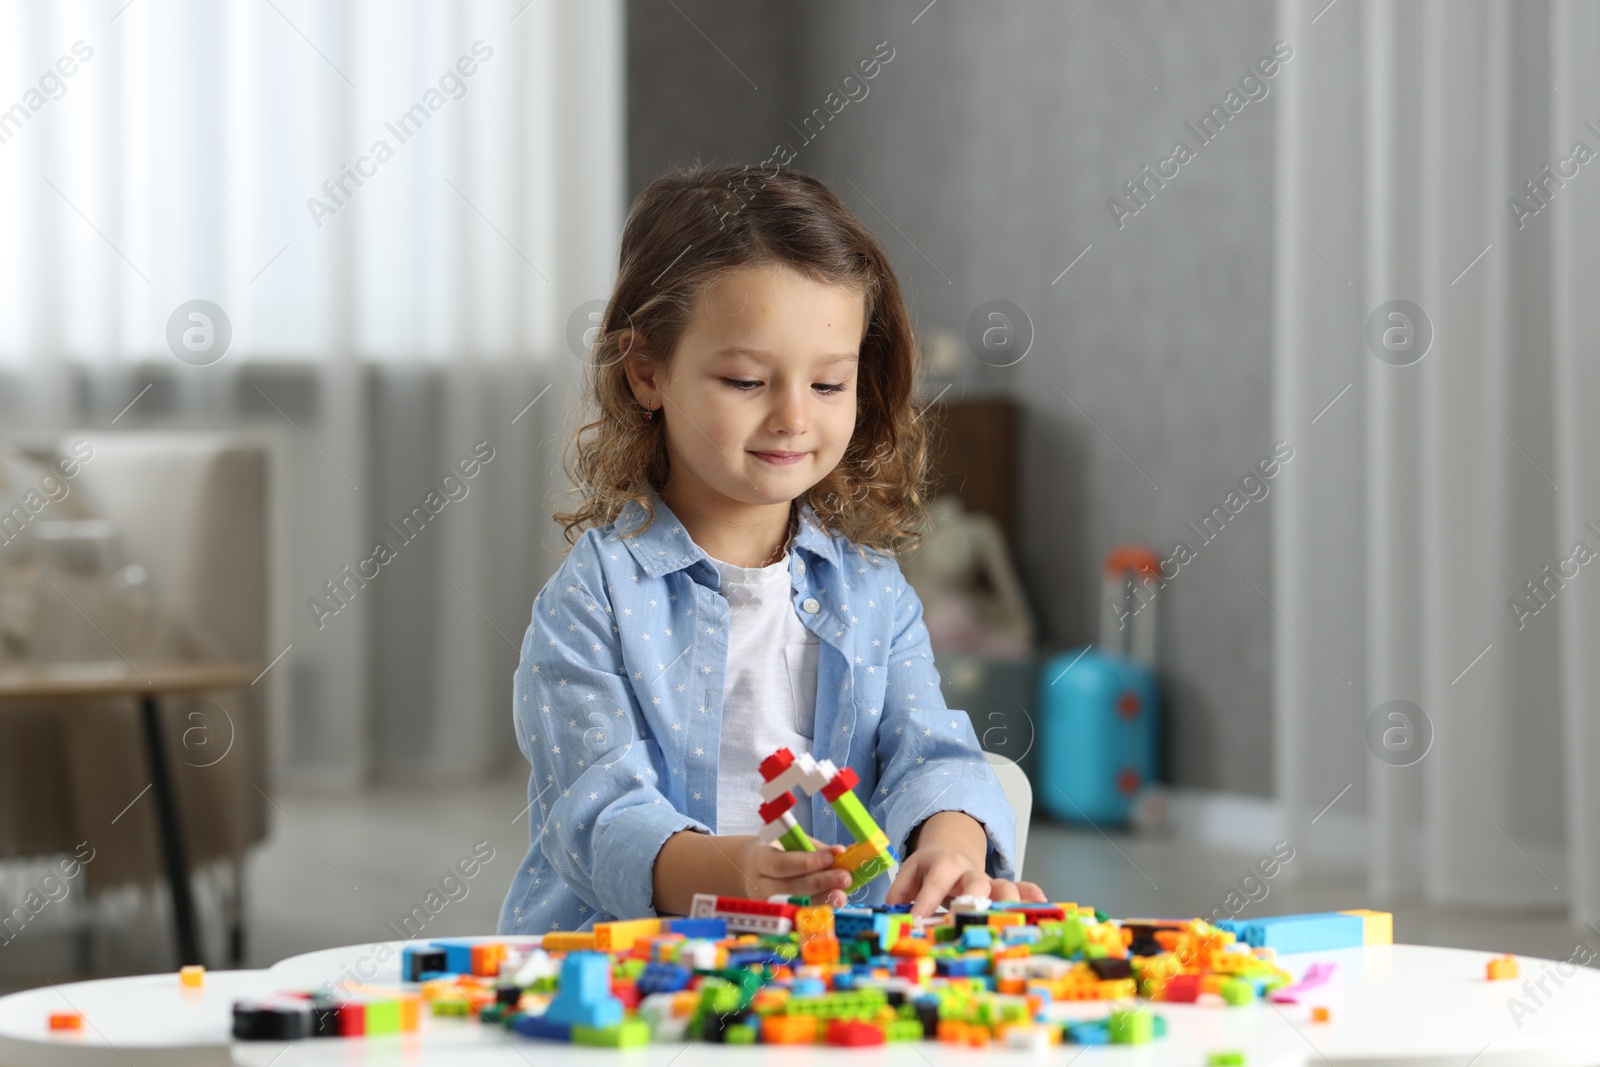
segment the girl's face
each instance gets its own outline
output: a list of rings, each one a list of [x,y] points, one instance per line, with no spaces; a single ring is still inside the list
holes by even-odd
[[[650,374],[649,364],[631,363],[629,373],[637,397],[664,419],[670,465],[665,497],[704,506],[788,504],[824,478],[841,461],[854,432],[859,347],[866,328],[866,303],[861,289],[818,283],[785,266],[768,265],[732,270],[706,287],[663,373]]]

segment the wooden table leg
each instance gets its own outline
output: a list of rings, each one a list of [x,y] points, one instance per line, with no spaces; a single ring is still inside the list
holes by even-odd
[[[169,770],[157,697],[151,693],[140,696],[147,750],[164,860],[171,891],[174,931],[180,965],[202,964],[190,873]]]

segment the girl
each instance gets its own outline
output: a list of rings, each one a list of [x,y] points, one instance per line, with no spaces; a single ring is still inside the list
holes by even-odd
[[[766,900],[771,894],[810,895],[842,907],[850,877],[830,864],[852,839],[819,791],[791,809],[819,851],[790,853],[761,839],[759,763],[781,746],[855,770],[858,794],[902,858],[897,872],[860,888],[856,903],[908,903],[922,917],[956,894],[1043,902],[1038,886],[1014,880],[1015,818],[963,712],[945,709],[918,598],[903,578],[894,555],[919,543],[927,460],[926,427],[913,403],[917,353],[911,320],[896,279],[878,243],[827,188],[807,174],[731,167],[668,172],[638,195],[624,227],[617,281],[595,340],[584,393],[594,416],[569,441],[567,468],[581,498],[575,510],[557,515],[573,548],[536,599],[513,683],[518,745],[532,766],[528,793],[531,846],[502,907],[499,932],[523,934],[688,911],[696,891]]]

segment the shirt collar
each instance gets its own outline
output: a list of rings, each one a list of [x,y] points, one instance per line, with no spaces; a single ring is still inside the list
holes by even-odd
[[[653,505],[655,517],[648,528],[633,536],[628,536],[646,520],[645,507],[631,498],[624,505],[615,523],[614,529],[644,572],[654,578],[705,561],[706,570],[717,571],[710,556],[694,542],[676,516],[654,488],[646,486],[646,494]],[[817,560],[826,561],[837,569],[842,567],[840,546],[834,536],[822,527],[811,506],[802,501],[800,505],[800,524],[793,542],[793,547]]]

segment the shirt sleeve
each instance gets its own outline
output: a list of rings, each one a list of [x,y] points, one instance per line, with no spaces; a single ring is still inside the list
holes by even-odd
[[[962,811],[983,825],[989,842],[984,864],[989,877],[1015,880],[1016,814],[1006,798],[965,711],[946,708],[920,599],[891,559],[886,581],[895,591],[891,629],[892,638],[881,723],[878,729],[879,799],[885,815],[884,830],[903,859],[911,831],[930,816],[941,811]]]
[[[572,890],[597,911],[625,919],[655,916],[653,867],[661,847],[673,833],[688,828],[710,833],[712,828],[676,809],[657,786],[664,776],[659,747],[650,737],[628,681],[610,597],[591,538],[580,538],[559,571],[537,596],[515,679],[514,710],[519,746],[531,765],[532,793],[543,817],[529,820],[534,842]]]

